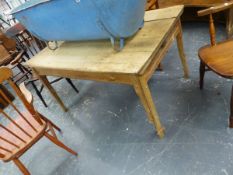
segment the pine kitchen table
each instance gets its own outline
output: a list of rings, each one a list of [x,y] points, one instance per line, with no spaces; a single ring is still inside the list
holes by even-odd
[[[182,30],[180,21],[180,17],[183,11],[183,5],[150,11],[145,13],[145,23],[143,28],[134,36],[128,39],[123,50],[119,52],[114,51],[109,41],[93,41],[71,42],[64,42],[59,48],[54,51],[50,50],[47,48],[26,63],[40,79],[60,105],[66,111],[67,109],[62,101],[53,88],[48,82],[46,76],[55,76],[88,80],[100,81],[110,83],[121,83],[131,85],[140,99],[148,116],[149,121],[154,125],[160,138],[164,137],[164,128],[161,123],[153,101],[149,87],[147,83],[163,58],[174,40],[177,39],[178,48],[184,71],[184,76],[188,78],[188,69],[183,48],[182,34]]]

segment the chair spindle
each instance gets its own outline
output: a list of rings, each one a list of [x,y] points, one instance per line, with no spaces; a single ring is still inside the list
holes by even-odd
[[[13,152],[8,149],[1,146],[0,145],[0,149],[9,153],[11,153]]]
[[[208,16],[210,16],[209,24],[210,36],[211,45],[214,46],[216,45],[216,33],[215,28],[214,21],[212,13]]]
[[[21,148],[20,147],[7,139],[0,136],[0,140],[2,140],[8,143],[9,144],[10,144],[17,148]]]
[[[32,105],[29,104],[29,101],[28,103],[25,97],[21,92],[17,86],[16,86],[12,80],[8,80],[8,82],[13,89],[16,93],[17,95],[23,103],[24,105],[29,111],[37,122],[41,125],[43,125],[43,123],[35,110],[32,106]]]
[[[20,126],[6,113],[0,109],[0,111],[3,115],[3,116],[9,120],[18,128],[25,134],[31,138],[33,137],[24,129]]]
[[[38,131],[36,129],[26,118],[18,109],[11,101],[2,91],[1,89],[0,92],[0,93],[4,99],[5,100],[13,107],[16,111],[24,120],[28,125],[30,125],[31,128],[36,132]]]
[[[28,143],[20,137],[15,133],[10,130],[4,126],[5,125],[0,124],[0,127],[4,129],[5,130],[18,139],[24,143]]]

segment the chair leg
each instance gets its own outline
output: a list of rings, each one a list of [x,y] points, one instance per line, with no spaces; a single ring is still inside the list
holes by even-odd
[[[47,133],[45,133],[45,136],[52,142],[58,146],[64,149],[70,153],[76,156],[79,155],[77,153],[65,145],[60,141],[54,137]]]
[[[47,106],[48,108],[48,106],[43,97],[41,94],[41,93],[38,89],[33,81],[30,82],[34,89],[36,93],[46,108]]]
[[[20,81],[24,76],[28,79],[29,79],[29,75],[28,77],[29,72],[25,69],[27,68],[24,68],[24,65],[23,67],[21,63],[17,63],[19,64],[16,66],[20,71],[22,74],[26,74],[19,79]]]
[[[56,129],[57,131],[62,132],[62,130],[50,120],[41,114],[39,112],[40,117],[45,121],[50,123],[52,126],[52,127]]]
[[[66,80],[77,93],[79,93],[79,91],[75,86],[71,80],[72,79],[66,78]]]
[[[15,164],[24,175],[30,175],[29,171],[27,169],[19,159],[13,159],[13,161]]]
[[[52,124],[48,122],[48,124],[49,130],[54,138],[58,139],[53,127],[52,128]]]
[[[163,71],[163,67],[162,63],[160,63],[157,69],[157,71]]]
[[[22,68],[20,64],[18,64],[17,67],[20,71],[21,73],[25,73],[24,69]]]
[[[229,127],[232,128],[233,128],[233,85],[232,88],[231,97],[230,108],[230,112],[229,123]]]
[[[24,54],[24,55],[27,59],[28,61],[30,58],[30,57],[26,51]]]
[[[205,71],[205,65],[201,60],[200,65],[200,82],[199,83],[201,91],[202,90],[204,85],[204,81]]]

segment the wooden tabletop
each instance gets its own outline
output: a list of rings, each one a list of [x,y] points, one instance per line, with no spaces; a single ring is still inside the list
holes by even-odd
[[[134,36],[126,40],[126,44],[123,50],[119,52],[114,51],[109,40],[97,41],[67,42],[64,42],[57,50],[53,51],[47,48],[31,59],[27,62],[28,66],[35,68],[40,75],[40,70],[49,70],[55,72],[60,70],[84,72],[112,73],[135,74],[139,73],[151,60],[153,53],[158,51],[172,27],[183,12],[183,6],[177,6],[169,8],[146,12],[144,27]]]

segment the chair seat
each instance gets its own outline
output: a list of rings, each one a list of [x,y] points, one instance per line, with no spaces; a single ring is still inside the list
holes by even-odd
[[[199,49],[199,58],[211,69],[218,74],[224,77],[229,78],[233,78],[233,40],[229,40],[224,42],[219,43],[215,46],[205,46]]]
[[[18,148],[7,142],[0,139],[0,147],[7,148],[10,152],[5,151],[1,149],[0,150],[0,154],[6,155],[1,159],[6,162],[11,160],[15,155],[19,156],[27,150],[32,145],[42,137],[44,132],[46,129],[46,124],[43,120],[43,124],[41,125],[34,119],[30,113],[26,112],[22,113],[25,117],[37,131],[33,130],[33,129],[21,116],[17,117],[14,121],[22,128],[24,128],[27,133],[30,133],[31,138],[27,135],[21,130],[11,122],[5,127],[8,129],[17,134],[17,136],[18,136],[25,141],[27,142],[25,143],[23,142],[1,127],[0,132],[0,136],[4,138],[18,146],[20,147]]]

